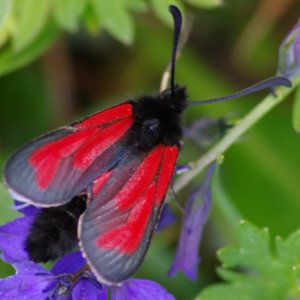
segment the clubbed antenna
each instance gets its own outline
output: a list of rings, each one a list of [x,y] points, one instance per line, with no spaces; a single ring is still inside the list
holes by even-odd
[[[171,86],[171,90],[172,94],[174,94],[175,86],[175,75],[176,57],[177,51],[179,38],[182,25],[182,15],[178,7],[174,6],[175,5],[171,5],[169,6],[169,10],[173,16],[174,26],[173,45],[172,49],[171,64],[171,83],[170,81]]]
[[[273,76],[275,77],[268,78],[253,85],[244,89],[229,95],[208,99],[202,100],[190,101],[189,100],[188,105],[202,105],[231,100],[245,95],[258,91],[268,88],[272,89],[278,86],[282,86],[291,87],[292,85],[291,81],[288,79],[284,77],[278,76]]]
[[[237,98],[254,92],[269,88],[273,91],[274,87],[281,86],[291,87],[292,85],[291,81],[285,77],[279,76],[273,76],[275,77],[268,78],[251,86],[239,91],[232,94],[220,97],[209,99],[193,101],[189,101],[187,105],[201,105],[219,102],[225,101]],[[175,90],[175,75],[176,59],[178,48],[180,34],[182,26],[182,15],[178,7],[170,4],[169,9],[173,17],[174,25],[173,45],[172,49],[171,64],[171,71],[170,86],[171,92],[174,96]]]

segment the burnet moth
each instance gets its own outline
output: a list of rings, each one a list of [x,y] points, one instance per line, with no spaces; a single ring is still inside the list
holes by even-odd
[[[282,85],[288,87],[292,84],[285,78],[277,76],[267,79],[239,92],[223,97],[199,101],[188,101],[185,88],[175,85],[175,64],[182,19],[181,13],[176,6],[168,7],[174,19],[174,35],[171,62],[171,70],[170,87],[155,96],[143,96],[133,101],[128,101],[92,115],[87,118],[44,135],[30,142],[15,152],[7,162],[4,174],[5,183],[14,199],[42,208],[33,224],[24,246],[28,252],[31,259],[37,262],[43,262],[57,257],[69,251],[78,239],[80,248],[90,268],[100,282],[110,285],[117,285],[133,274],[140,265],[146,253],[163,205],[165,196],[174,172],[182,138],[181,115],[185,108],[193,104],[207,104],[231,99],[263,89]]]

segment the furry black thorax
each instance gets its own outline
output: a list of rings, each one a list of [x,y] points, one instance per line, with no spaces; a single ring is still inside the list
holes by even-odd
[[[134,123],[133,124],[130,131],[128,140],[131,146],[133,146],[143,151],[148,151],[150,150],[159,144],[171,145],[175,145],[179,147],[182,135],[181,122],[181,115],[187,104],[187,98],[185,88],[176,86],[174,92],[168,89],[155,96],[143,96],[135,102],[130,102],[133,106]]]
[[[74,246],[77,241],[77,227],[79,218],[86,208],[86,196],[76,196],[71,201],[64,205],[50,208],[43,208],[37,215],[31,227],[28,235],[25,241],[25,249],[28,253],[30,259],[38,263],[41,262],[46,262],[57,258],[65,254]]]

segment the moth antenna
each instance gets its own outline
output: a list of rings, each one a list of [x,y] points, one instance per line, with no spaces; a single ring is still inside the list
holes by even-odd
[[[192,29],[193,21],[193,15],[189,12],[186,16],[185,20],[185,24],[182,28],[176,52],[176,63],[180,56],[182,51],[188,40]],[[170,79],[171,65],[171,60],[167,65],[161,79],[160,89],[160,93],[167,89],[169,80]]]
[[[209,99],[192,101],[188,101],[188,105],[202,105],[231,100],[245,95],[258,91],[268,88],[272,89],[278,86],[292,87],[292,84],[290,80],[284,77],[278,76],[273,76],[275,77],[268,78],[257,83],[253,85],[239,91],[228,95]]]
[[[169,10],[173,17],[174,25],[173,43],[171,61],[171,77],[170,82],[172,95],[175,91],[175,75],[176,59],[178,44],[181,29],[182,25],[182,15],[178,7],[177,7],[173,5],[169,5]]]

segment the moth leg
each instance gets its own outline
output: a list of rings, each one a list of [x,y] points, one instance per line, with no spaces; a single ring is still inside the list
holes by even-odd
[[[184,209],[181,204],[174,189],[173,185],[172,184],[170,187],[170,192],[171,196],[173,199],[176,206],[181,213],[184,214]]]

